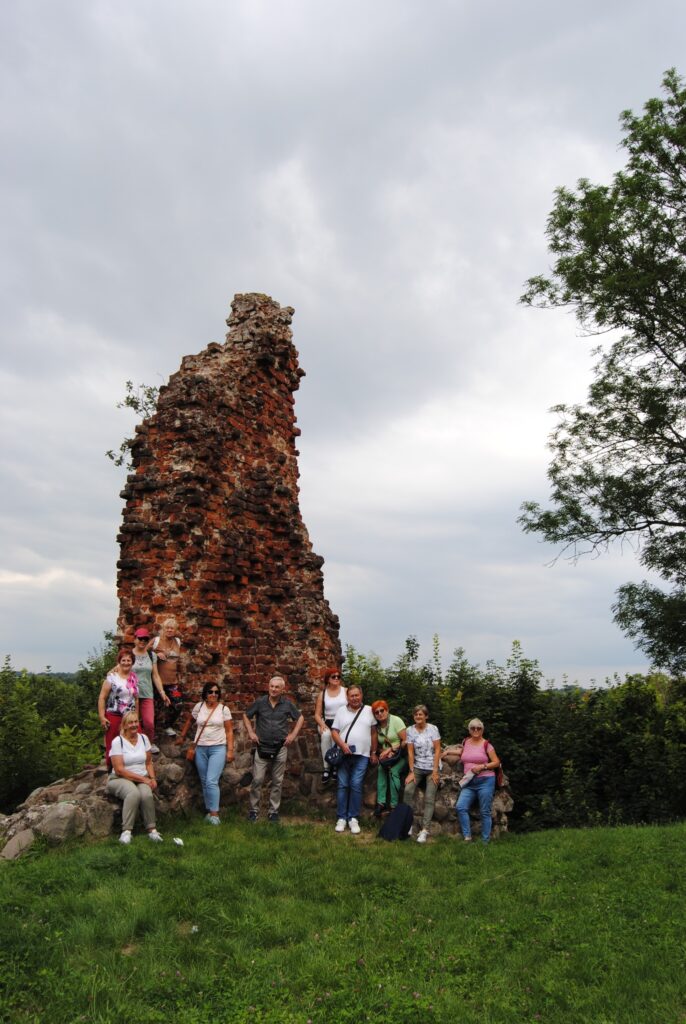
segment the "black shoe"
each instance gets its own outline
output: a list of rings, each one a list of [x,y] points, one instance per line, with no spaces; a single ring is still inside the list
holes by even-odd
[[[279,813],[275,811],[270,811],[268,814],[268,821],[271,823],[279,823]]]
[[[373,815],[376,819],[380,818],[386,809],[385,804],[377,803],[374,808]]]
[[[323,785],[327,785],[331,780],[331,773],[329,770],[325,770],[322,774],[322,781]]]
[[[253,810],[250,810],[247,816],[247,820],[251,822],[257,822],[258,818],[258,812]]]

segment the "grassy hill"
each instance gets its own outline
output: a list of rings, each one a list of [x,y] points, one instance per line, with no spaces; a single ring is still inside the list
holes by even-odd
[[[153,845],[141,834],[128,849],[111,840],[97,845],[33,852],[26,860],[0,864],[0,1016],[3,1021],[158,1024],[294,1024],[373,1021],[410,1022],[629,1024],[686,1022],[684,895],[686,884],[686,825],[557,831],[505,838],[486,847],[443,838],[423,848],[415,843],[383,844],[371,830],[358,837],[333,834],[332,823],[287,822],[285,826],[256,825],[229,819],[217,830],[198,822],[166,824],[164,845]],[[171,843],[173,833],[183,838],[183,848]]]

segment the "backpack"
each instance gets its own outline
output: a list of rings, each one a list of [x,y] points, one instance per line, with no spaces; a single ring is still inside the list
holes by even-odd
[[[379,831],[378,836],[386,841],[405,840],[409,837],[412,827],[414,817],[412,808],[407,803],[399,803],[391,812]]]

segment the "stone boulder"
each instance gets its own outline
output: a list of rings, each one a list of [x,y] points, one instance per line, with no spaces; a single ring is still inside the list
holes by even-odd
[[[4,860],[13,860],[17,858],[31,846],[35,839],[35,834],[32,829],[23,829],[15,834],[4,847],[0,855]]]

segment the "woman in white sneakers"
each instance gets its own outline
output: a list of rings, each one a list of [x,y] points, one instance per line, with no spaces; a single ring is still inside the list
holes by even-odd
[[[112,772],[106,788],[109,793],[123,801],[121,843],[128,845],[131,841],[133,828],[139,808],[150,841],[161,842],[162,838],[157,830],[153,793],[157,787],[149,740],[145,734],[139,733],[139,719],[136,712],[130,711],[122,716],[120,735],[112,741],[110,752]]]
[[[425,794],[422,826],[417,838],[417,843],[425,843],[429,836],[429,828],[433,815],[436,794],[440,777],[439,770],[441,743],[440,733],[437,727],[428,722],[428,708],[424,705],[417,705],[413,712],[414,725],[408,728],[406,739],[409,769],[405,782],[404,802],[412,806],[417,785],[425,778]]]
[[[468,779],[462,789],[456,804],[456,809],[464,841],[469,843],[472,838],[469,811],[474,800],[478,799],[481,824],[481,839],[486,845],[490,839],[492,823],[492,804],[495,791],[496,777],[495,770],[500,766],[500,760],[495,750],[488,740],[484,739],[484,726],[480,719],[474,718],[468,724],[469,736],[463,741],[461,757],[465,775],[463,782]]]

